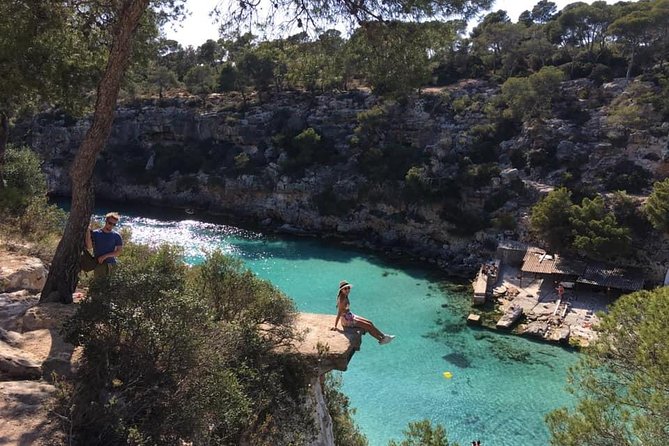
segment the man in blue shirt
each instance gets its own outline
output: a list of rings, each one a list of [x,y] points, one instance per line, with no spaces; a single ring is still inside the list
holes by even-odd
[[[113,267],[117,262],[116,258],[120,255],[123,245],[122,238],[119,233],[113,230],[120,220],[120,215],[115,212],[111,212],[105,215],[105,225],[99,229],[86,231],[85,241],[86,249],[93,250],[93,255],[97,263],[93,269],[95,278],[105,277],[109,275]]]

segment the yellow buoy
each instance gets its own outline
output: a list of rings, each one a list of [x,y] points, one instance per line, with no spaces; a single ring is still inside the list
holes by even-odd
[[[444,378],[449,379],[451,379],[453,376],[451,372],[447,371],[445,372],[443,372],[443,374]]]

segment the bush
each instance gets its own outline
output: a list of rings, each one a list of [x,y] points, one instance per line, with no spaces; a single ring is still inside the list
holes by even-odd
[[[584,198],[579,206],[573,206],[570,221],[573,228],[573,248],[588,257],[598,260],[610,260],[615,257],[624,256],[629,252],[631,239],[629,228],[618,223],[615,216],[606,209],[604,201],[600,195],[592,199]]]
[[[338,445],[355,446],[368,446],[367,438],[361,433],[353,418],[356,409],[350,409],[350,400],[345,394],[341,392],[341,376],[334,375],[330,372],[326,377],[324,384],[324,393],[328,411],[331,415],[333,424],[334,444]]]
[[[389,443],[389,446],[458,446],[449,442],[444,427],[441,425],[432,426],[432,423],[428,419],[416,422],[410,422],[404,432],[404,440],[398,442],[392,439]]]
[[[75,386],[63,402],[63,413],[71,413],[72,431],[80,444],[177,444],[183,440],[199,444],[283,444],[304,442],[312,433],[311,418],[302,405],[307,375],[304,366],[288,356],[273,353],[278,344],[294,339],[291,323],[294,308],[290,300],[273,287],[242,268],[240,263],[217,252],[212,253],[202,265],[188,269],[178,248],[166,246],[155,249],[127,243],[123,259],[109,279],[92,282],[88,297],[67,327],[67,340],[83,348],[84,355]]]
[[[532,207],[530,217],[530,228],[535,235],[547,244],[550,249],[554,250],[558,250],[569,247],[571,243],[571,235],[572,227],[570,221],[573,211],[573,205],[571,201],[571,192],[565,188],[560,188],[551,192]]]
[[[664,232],[669,232],[669,178],[660,182],[656,182],[653,186],[653,189],[643,209],[648,219],[655,228]]]
[[[41,169],[41,161],[35,152],[26,147],[16,147],[10,144],[7,147],[5,158],[4,178],[8,187],[14,187],[21,190],[29,196],[42,195],[46,194],[46,180]]]
[[[656,89],[646,83],[634,82],[627,88],[625,92],[614,99],[608,109],[608,121],[611,125],[640,130],[647,130],[658,122],[661,116],[657,112],[653,104],[658,96]]]
[[[47,189],[45,176],[41,170],[41,162],[38,156],[28,148],[23,147],[18,148],[8,144],[5,161],[4,174],[6,186],[0,195],[0,222],[3,230],[15,236],[21,236],[32,242],[36,242],[36,254],[42,256],[48,256],[53,250],[64,225],[66,214],[56,206],[48,204]]]

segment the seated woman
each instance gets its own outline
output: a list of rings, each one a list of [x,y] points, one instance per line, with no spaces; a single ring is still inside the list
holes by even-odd
[[[341,281],[339,285],[339,290],[337,298],[337,314],[334,326],[331,330],[337,330],[337,326],[340,319],[344,328],[350,327],[359,328],[368,332],[379,341],[380,344],[386,344],[390,342],[394,339],[395,335],[385,335],[370,321],[354,314],[350,310],[350,305],[349,296],[351,285],[346,281]]]

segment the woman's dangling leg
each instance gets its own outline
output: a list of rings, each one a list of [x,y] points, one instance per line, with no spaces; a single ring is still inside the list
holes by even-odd
[[[356,316],[355,321],[356,326],[363,329],[368,332],[379,341],[383,339],[384,335],[380,330],[378,330],[372,322],[364,318]]]

